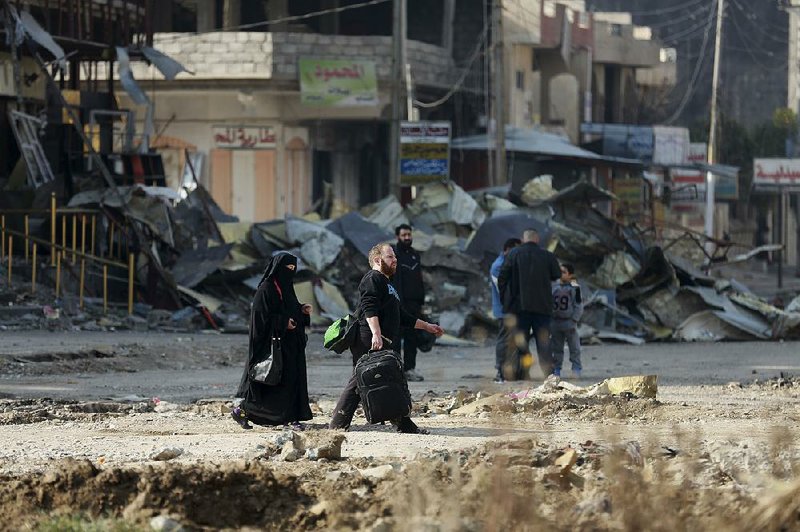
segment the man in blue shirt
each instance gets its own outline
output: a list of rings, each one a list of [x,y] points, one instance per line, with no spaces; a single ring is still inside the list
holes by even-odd
[[[496,342],[496,356],[495,367],[497,371],[494,382],[499,383],[505,383],[503,366],[504,366],[508,349],[509,328],[504,322],[504,313],[498,287],[498,277],[506,256],[515,247],[521,244],[521,240],[517,238],[509,238],[504,244],[502,253],[498,256],[492,264],[490,270],[490,280],[492,299],[492,308],[494,317],[498,320],[498,324],[499,330]]]

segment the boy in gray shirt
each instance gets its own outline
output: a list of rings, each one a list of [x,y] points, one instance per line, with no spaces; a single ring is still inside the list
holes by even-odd
[[[580,378],[582,368],[580,358],[580,338],[577,330],[577,326],[583,312],[583,307],[580,287],[574,276],[574,265],[566,263],[561,263],[561,278],[553,284],[552,292],[553,300],[553,318],[551,326],[551,343],[552,355],[555,363],[554,374],[560,377],[564,354],[564,346],[565,340],[569,348],[569,356],[574,377]]]

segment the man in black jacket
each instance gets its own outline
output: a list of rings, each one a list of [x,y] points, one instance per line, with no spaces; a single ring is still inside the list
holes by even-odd
[[[413,248],[412,228],[407,224],[401,224],[394,230],[398,240],[394,248],[397,261],[397,270],[390,280],[398,293],[402,307],[410,314],[416,317],[421,316],[421,310],[424,303],[425,292],[422,274],[422,269],[419,252]],[[416,360],[418,343],[416,331],[409,327],[401,326],[398,336],[393,338],[393,349],[400,355],[402,342],[403,354],[403,364],[406,375],[407,381],[421,381],[425,379],[416,371]]]
[[[397,292],[389,282],[389,277],[396,271],[397,261],[392,246],[385,244],[378,244],[371,249],[368,256],[371,268],[364,276],[359,285],[359,299],[357,315],[359,315],[358,334],[351,349],[354,367],[359,358],[369,351],[377,351],[384,348],[384,338],[393,338],[397,336],[401,325],[422,329],[440,337],[445,331],[438,325],[429,323],[418,319],[404,310],[401,306]],[[348,382],[337,403],[329,427],[335,429],[348,429],[360,400],[357,391],[357,384],[355,373]],[[419,433],[420,429],[416,425],[408,416],[397,421],[398,432]]]
[[[516,318],[516,329],[514,339],[517,347],[514,359],[514,374],[507,376],[516,379],[524,379],[528,377],[528,369],[533,364],[529,346],[531,335],[535,338],[538,358],[545,377],[552,373],[554,365],[549,348],[550,324],[552,313],[552,281],[559,279],[561,275],[560,266],[554,254],[540,247],[538,232],[534,229],[529,229],[523,232],[523,244],[514,249],[508,254],[498,276],[498,286],[503,304],[503,309],[506,314],[513,314]]]

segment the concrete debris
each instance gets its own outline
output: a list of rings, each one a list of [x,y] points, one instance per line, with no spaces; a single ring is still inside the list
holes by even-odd
[[[552,186],[553,175],[542,175],[528,181],[522,188],[522,198],[523,202],[529,205],[549,199],[555,195],[556,191]]]
[[[485,341],[496,334],[497,324],[490,316],[490,294],[487,284],[488,266],[500,253],[503,242],[531,227],[540,232],[541,242],[561,260],[573,263],[585,298],[580,337],[587,343],[620,342],[637,345],[649,341],[682,341],[771,340],[800,338],[800,296],[788,304],[785,310],[764,301],[738,280],[710,276],[701,236],[673,229],[659,236],[606,215],[592,203],[616,200],[613,194],[583,179],[557,190],[552,176],[542,175],[522,184],[522,201],[505,186],[468,193],[451,181],[418,187],[416,197],[405,207],[392,195],[359,210],[320,220],[320,214],[248,223],[224,214],[205,189],[199,186],[183,199],[169,188],[136,186],[84,191],[72,197],[70,207],[100,207],[112,213],[119,228],[126,223],[148,230],[138,232],[151,240],[138,245],[137,280],[149,310],[137,313],[142,320],[98,313],[102,303],[95,286],[80,314],[71,296],[54,304],[51,273],[44,274],[40,305],[0,316],[1,326],[13,328],[79,328],[83,330],[193,330],[204,328],[225,332],[246,332],[251,299],[271,255],[285,249],[299,256],[296,290],[314,308],[312,326],[322,327],[353,309],[369,249],[379,242],[394,242],[394,227],[409,222],[414,229],[414,246],[422,254],[423,276],[428,292],[423,310],[426,317],[443,325],[450,335],[436,340],[439,345],[468,345],[468,340]],[[110,228],[103,226],[98,247],[107,246]],[[736,261],[750,259],[758,253],[748,252],[735,256]],[[173,319],[148,312],[168,309]],[[731,263],[714,260],[713,266]]]
[[[327,459],[330,460],[340,460],[342,457],[342,446],[346,439],[343,434],[336,433],[327,437],[327,441],[323,442],[320,442],[318,446],[312,448],[306,449],[305,457],[311,460]]]
[[[609,378],[593,388],[589,395],[628,395],[641,398],[648,398],[655,399],[657,394],[657,375],[647,375],[645,376],[632,376]]]
[[[375,480],[381,480],[387,477],[394,472],[394,466],[391,464],[386,464],[384,465],[358,470],[363,477]]]
[[[638,261],[628,253],[621,251],[605,256],[600,266],[594,274],[593,279],[600,288],[615,288],[631,281],[639,274],[641,267]]]
[[[150,519],[149,524],[150,528],[155,532],[181,532],[185,530],[181,523],[167,516],[159,515]]]
[[[325,268],[335,261],[344,243],[342,238],[325,227],[318,224],[297,218],[289,217],[286,222],[286,230],[288,241],[300,245],[300,256],[315,272],[323,272]]]
[[[183,454],[183,450],[179,448],[166,448],[150,456],[150,459],[154,461],[168,461],[178,457]]]
[[[452,410],[450,414],[459,415],[472,415],[484,412],[496,411],[505,412],[514,412],[515,410],[513,399],[507,395],[498,393],[482,399],[473,402],[461,407]]]
[[[376,203],[366,206],[361,210],[361,214],[370,222],[393,234],[395,227],[401,224],[408,224],[409,220],[406,215],[402,206],[394,195],[390,195]]]

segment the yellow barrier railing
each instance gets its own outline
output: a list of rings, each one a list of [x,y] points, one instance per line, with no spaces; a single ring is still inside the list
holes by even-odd
[[[103,306],[105,314],[108,308],[108,277],[109,266],[127,270],[127,292],[128,314],[133,314],[133,306],[135,275],[135,257],[133,253],[128,252],[126,262],[118,261],[113,259],[121,258],[128,246],[128,239],[123,227],[117,228],[117,224],[109,218],[109,234],[108,247],[104,256],[98,256],[96,246],[97,218],[104,215],[101,211],[84,209],[56,208],[55,194],[51,194],[51,209],[4,209],[0,215],[0,261],[7,261],[8,283],[12,283],[13,259],[13,247],[15,238],[22,241],[24,248],[24,259],[27,264],[32,256],[33,260],[31,271],[31,292],[35,294],[37,278],[37,260],[39,247],[49,248],[51,266],[56,268],[55,287],[56,297],[60,297],[61,289],[62,262],[70,260],[74,266],[80,259],[79,280],[79,306],[83,309],[87,263],[102,266]],[[50,241],[30,235],[30,216],[37,214],[50,215]],[[6,227],[6,218],[8,214],[22,214],[24,218],[24,230],[20,232]],[[60,215],[61,225],[61,243],[57,243],[57,227]],[[67,238],[67,228],[71,220],[71,242]],[[90,223],[89,238],[87,243],[87,230]],[[78,229],[80,224],[80,240]]]

